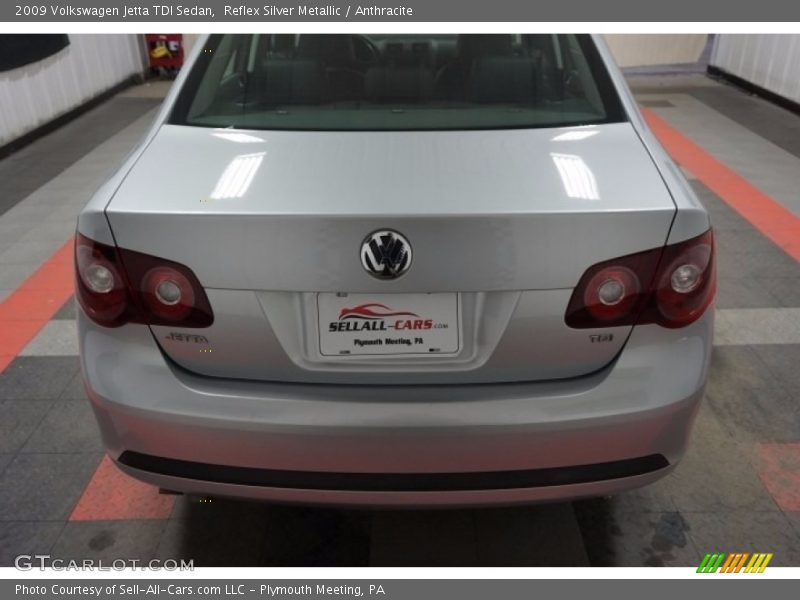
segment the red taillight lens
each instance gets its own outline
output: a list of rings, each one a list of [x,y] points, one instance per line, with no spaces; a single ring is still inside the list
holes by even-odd
[[[716,288],[716,271],[713,234],[710,230],[704,234],[687,242],[666,247],[664,253],[654,295],[655,297],[647,313],[643,317],[666,327],[674,328],[683,327],[698,319],[714,299]]]
[[[142,294],[147,307],[154,313],[171,321],[177,321],[185,318],[190,315],[195,303],[195,295],[190,281],[181,273],[173,269],[165,267],[156,267],[147,272],[143,280]]]
[[[639,297],[641,290],[641,283],[636,273],[628,267],[617,265],[603,268],[592,277],[586,286],[583,296],[584,305],[591,316],[600,321],[613,321],[629,313]]]
[[[593,328],[653,323],[672,328],[682,327],[698,319],[713,301],[716,281],[713,234],[710,230],[700,236],[676,244],[614,259],[592,266],[583,276],[573,292],[565,317],[566,325],[575,328]]]
[[[141,253],[105,245],[78,234],[75,253],[77,298],[87,315],[99,324],[110,327],[118,326],[128,322],[134,322],[152,325],[176,325],[182,327],[207,327],[213,323],[213,314],[205,292],[192,271],[183,265]]]
[[[75,251],[76,297],[88,316],[99,324],[107,326],[116,326],[125,321],[124,315],[130,304],[126,284],[120,271],[115,249],[111,247],[96,243],[78,233]]]
[[[586,328],[607,327],[633,324],[646,303],[662,250],[658,249],[630,255],[596,264],[586,271],[574,291],[568,306],[565,319],[568,326],[575,328]],[[617,289],[622,295],[614,305],[603,301],[603,288],[609,285],[619,281]]]

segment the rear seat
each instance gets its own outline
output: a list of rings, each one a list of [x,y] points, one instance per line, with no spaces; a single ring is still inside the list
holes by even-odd
[[[372,67],[367,71],[365,79],[365,96],[368,101],[379,103],[384,102],[410,103],[430,100],[434,91],[434,75],[431,69],[422,66]]]
[[[537,72],[535,59],[527,57],[487,57],[477,59],[473,63],[469,78],[470,82],[469,90],[471,101],[478,103],[503,103],[516,104],[531,103],[535,101],[537,96]]]
[[[262,62],[254,82],[258,95],[268,105],[294,104],[317,104],[330,101],[344,100],[406,104],[429,101],[444,96],[429,56],[425,53],[402,53],[388,51],[387,63],[368,68],[364,75],[345,69],[335,69],[314,58],[272,56]],[[528,104],[537,101],[537,94],[544,91],[539,81],[541,60],[530,56],[499,54],[502,48],[493,48],[494,53],[489,55],[485,48],[471,48],[473,55],[480,49],[486,52],[471,59],[462,75],[466,81],[451,91],[464,90],[451,99],[479,103]],[[496,36],[500,42],[506,36]]]
[[[297,58],[271,58],[264,62],[255,82],[259,95],[269,104],[314,104],[319,103],[323,100],[325,93],[324,85],[325,81],[323,65],[316,60]]]

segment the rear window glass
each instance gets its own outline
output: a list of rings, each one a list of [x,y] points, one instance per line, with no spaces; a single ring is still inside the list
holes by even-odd
[[[258,34],[254,35],[211,35],[182,88],[170,121],[175,124],[221,128],[304,130],[418,130],[527,128],[606,123],[626,120],[619,99],[591,38],[585,35],[521,34],[462,35]]]

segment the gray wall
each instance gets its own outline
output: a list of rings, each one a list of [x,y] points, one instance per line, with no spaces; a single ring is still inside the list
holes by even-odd
[[[138,35],[104,35],[70,34],[70,45],[58,53],[41,61],[0,74],[0,146],[17,138],[31,130],[76,107],[131,76],[144,71],[145,59]]]
[[[717,37],[711,59],[711,64],[793,101],[800,102],[800,34],[722,34]]]

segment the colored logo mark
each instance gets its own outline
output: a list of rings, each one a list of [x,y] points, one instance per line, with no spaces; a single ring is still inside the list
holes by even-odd
[[[697,570],[698,573],[737,573],[741,572],[746,573],[763,573],[773,557],[773,553],[733,553],[729,554],[721,553],[706,553]]]

